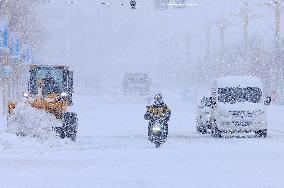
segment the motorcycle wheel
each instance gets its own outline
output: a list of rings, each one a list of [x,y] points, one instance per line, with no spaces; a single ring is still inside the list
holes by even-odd
[[[156,144],[155,142],[155,147],[158,148],[159,148],[161,144],[157,142]]]

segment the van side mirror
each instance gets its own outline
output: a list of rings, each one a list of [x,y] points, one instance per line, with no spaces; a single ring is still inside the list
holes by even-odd
[[[267,105],[269,105],[270,104],[272,99],[270,98],[272,97],[268,96],[265,98],[264,104]]]

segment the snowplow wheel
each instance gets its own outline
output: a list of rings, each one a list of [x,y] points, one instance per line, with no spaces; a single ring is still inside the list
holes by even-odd
[[[64,121],[63,126],[65,131],[64,131],[66,135],[66,137],[70,138],[70,140],[75,141],[76,141],[77,130],[78,126],[78,121],[77,114],[73,112],[68,112],[64,114]]]

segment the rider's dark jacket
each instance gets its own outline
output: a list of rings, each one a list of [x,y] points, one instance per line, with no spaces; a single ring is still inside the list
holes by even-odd
[[[171,111],[166,104],[161,101],[158,102],[154,101],[156,102],[152,105],[147,107],[147,110],[144,116],[145,121],[146,120],[151,120],[149,121],[154,120],[152,119],[156,117],[154,116],[165,118],[165,121],[169,121],[171,115]]]

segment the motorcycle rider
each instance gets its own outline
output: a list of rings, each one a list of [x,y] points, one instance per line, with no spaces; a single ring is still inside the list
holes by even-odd
[[[147,110],[144,116],[145,121],[146,120],[149,120],[148,129],[148,139],[150,139],[151,121],[153,121],[155,117],[157,115],[164,120],[165,124],[165,134],[164,139],[166,139],[168,134],[168,122],[170,118],[171,114],[171,111],[163,101],[162,99],[162,95],[160,94],[156,94],[154,98],[154,104],[150,106],[147,107]]]
[[[136,1],[134,0],[130,0],[130,3],[131,9],[135,9],[136,7]]]

